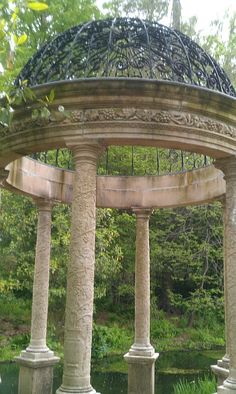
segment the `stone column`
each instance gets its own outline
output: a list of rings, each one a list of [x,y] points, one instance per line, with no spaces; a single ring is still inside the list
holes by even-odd
[[[225,334],[226,348],[226,352],[223,358],[217,361],[217,365],[212,365],[211,368],[213,372],[217,377],[217,380],[218,386],[222,385],[225,379],[228,377],[229,373],[229,338],[229,333],[227,323],[227,313],[228,303],[227,296],[228,298],[227,285],[227,273],[226,256],[225,258],[226,250],[226,210],[225,199],[222,203],[223,213],[223,220],[224,226],[223,237],[224,241],[223,245],[224,265],[224,300],[225,322]]]
[[[136,247],[135,270],[135,341],[128,353],[124,357],[128,364],[128,394],[154,394],[155,361],[158,357],[150,343],[150,266],[149,243],[149,217],[151,213],[150,209],[133,208],[133,211],[136,215]]]
[[[90,381],[93,310],[94,286],[95,244],[96,208],[96,180],[97,160],[101,149],[98,143],[82,143],[72,148],[75,165],[75,172],[73,186],[72,217],[71,222],[71,239],[70,262],[68,267],[67,284],[66,318],[65,325],[64,364],[63,383],[56,393],[78,393],[82,394],[89,393],[93,394],[97,392],[92,387]]]
[[[15,359],[20,366],[19,383],[18,394],[51,394],[53,381],[53,365],[59,361],[59,358],[54,356],[54,352],[50,351],[46,344],[48,306],[49,279],[50,259],[51,237],[51,220],[52,202],[45,200],[39,198],[36,202],[38,209],[38,221],[35,265],[33,291],[31,330],[31,336],[30,343],[27,349],[21,352],[21,355]]]
[[[217,394],[236,394],[236,301],[235,303],[236,297],[236,157],[231,157],[229,158],[221,159],[216,161],[215,166],[223,171],[225,176],[226,184],[225,211],[225,223],[224,227],[225,231],[225,239],[224,244],[225,250],[224,254],[225,262],[225,279],[226,313],[226,319],[227,359],[229,355],[229,375],[222,385],[218,387]]]

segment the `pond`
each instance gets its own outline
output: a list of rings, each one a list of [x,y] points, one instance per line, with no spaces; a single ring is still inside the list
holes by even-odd
[[[223,354],[223,350],[211,351],[172,352],[163,352],[157,361],[156,366],[156,393],[161,394],[173,394],[173,385],[181,379],[192,381],[199,377],[210,373],[210,365],[215,363],[217,359],[221,358]],[[93,365],[92,383],[95,389],[102,394],[118,394],[127,393],[127,366],[121,357],[110,357]],[[18,366],[14,363],[4,363],[0,365],[0,394],[17,394],[18,374]],[[54,392],[60,386],[62,373],[62,366],[60,363],[55,370],[54,377]]]

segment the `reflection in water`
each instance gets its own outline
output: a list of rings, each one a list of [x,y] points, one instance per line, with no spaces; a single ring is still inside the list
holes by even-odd
[[[195,351],[191,352],[170,352],[162,353],[156,363],[156,393],[161,394],[173,394],[173,386],[180,379],[191,381],[210,372],[209,366],[215,363],[217,359],[221,358],[223,351]],[[98,392],[105,394],[120,394],[127,393],[127,366],[121,357],[113,357],[102,361],[93,365],[92,383]],[[0,365],[0,394],[17,394],[18,378],[18,366],[14,363],[4,363]],[[62,364],[55,369],[54,378],[54,393],[61,383],[62,373]]]

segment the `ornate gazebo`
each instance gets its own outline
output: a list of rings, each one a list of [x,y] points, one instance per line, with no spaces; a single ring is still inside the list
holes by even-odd
[[[95,251],[96,206],[126,209],[132,209],[136,216],[135,311],[135,341],[125,356],[129,367],[128,394],[154,394],[154,366],[158,355],[150,343],[150,278],[149,255],[149,217],[154,208],[204,203],[216,199],[222,199],[224,210],[225,241],[224,245],[225,273],[226,355],[214,368],[219,377],[218,394],[236,392],[236,246],[236,159],[236,93],[228,77],[217,62],[187,36],[157,23],[128,18],[118,18],[113,20],[92,21],[70,29],[43,46],[28,62],[16,80],[16,86],[23,89],[25,82],[32,88],[36,96],[35,102],[15,107],[14,118],[10,128],[0,128],[0,162],[2,187],[32,196],[38,208],[38,225],[32,311],[31,340],[29,346],[17,359],[20,366],[19,394],[50,394],[52,389],[52,367],[59,360],[46,345],[50,249],[51,209],[58,202],[72,203],[70,263],[68,267],[63,382],[57,393],[96,393],[90,381]],[[214,166],[207,166],[187,172],[162,176],[97,176],[97,164],[99,155],[110,146],[142,146],[183,150],[214,158]],[[60,148],[71,149],[75,166],[74,172],[52,167],[26,157],[35,153]],[[41,115],[41,108],[38,99],[43,98],[52,88],[56,93],[46,117]]]

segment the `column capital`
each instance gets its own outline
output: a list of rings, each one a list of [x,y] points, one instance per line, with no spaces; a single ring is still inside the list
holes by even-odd
[[[136,207],[132,207],[132,212],[135,213],[136,217],[139,218],[143,218],[148,219],[152,213],[153,211],[153,209],[151,208],[144,208]]]
[[[213,163],[216,168],[221,170],[224,174],[224,179],[227,180],[235,180],[236,182],[236,157],[234,156],[229,156],[231,157],[222,158],[218,159]]]
[[[92,162],[97,163],[97,161],[98,157],[102,154],[105,149],[105,145],[100,142],[96,140],[83,140],[85,141],[75,142],[71,142],[67,143],[67,147],[73,152],[73,156],[75,161],[75,163],[84,162]]]
[[[53,207],[54,203],[53,201],[48,199],[39,198],[35,197],[37,198],[33,198],[33,200],[39,211],[47,211],[51,212]]]

